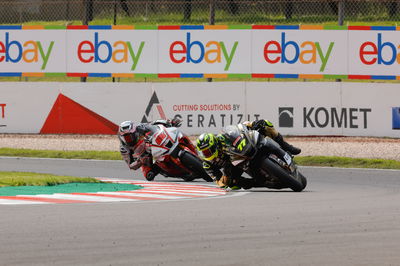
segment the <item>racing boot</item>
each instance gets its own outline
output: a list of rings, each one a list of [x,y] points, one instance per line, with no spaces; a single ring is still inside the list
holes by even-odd
[[[294,145],[291,145],[284,140],[282,135],[279,132],[278,134],[274,139],[281,147],[284,150],[288,152],[293,155],[297,155],[301,153],[301,149],[293,146]]]

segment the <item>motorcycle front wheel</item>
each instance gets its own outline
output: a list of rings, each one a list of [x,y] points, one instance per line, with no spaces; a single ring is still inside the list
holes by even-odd
[[[293,174],[289,172],[289,170],[283,168],[276,162],[268,158],[266,158],[262,163],[261,165],[262,169],[269,173],[273,176],[279,179],[283,184],[287,185],[287,187],[291,188],[293,191],[298,192],[302,191],[306,186],[307,185],[307,181],[305,177],[296,170]]]

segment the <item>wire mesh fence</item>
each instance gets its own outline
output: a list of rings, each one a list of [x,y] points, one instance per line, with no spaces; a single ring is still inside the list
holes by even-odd
[[[352,1],[340,0],[215,0],[79,0],[0,0],[0,24],[72,24],[76,25],[85,24],[121,25],[130,24],[155,25],[180,24],[316,24],[320,23],[331,24],[356,24],[360,23],[386,25],[396,25],[400,20],[400,0],[356,0]]]

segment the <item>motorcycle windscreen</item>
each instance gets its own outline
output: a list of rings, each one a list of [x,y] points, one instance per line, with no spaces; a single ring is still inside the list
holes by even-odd
[[[135,146],[133,149],[134,151],[133,157],[140,157],[145,153],[146,147],[146,142],[145,144],[144,140],[140,140]]]

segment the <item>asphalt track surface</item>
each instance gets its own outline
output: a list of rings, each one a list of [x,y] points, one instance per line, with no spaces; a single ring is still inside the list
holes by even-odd
[[[297,193],[286,190],[279,191],[264,189],[230,192],[226,197],[192,200],[66,204],[0,206],[0,265],[217,265],[400,265],[400,171],[323,168],[308,168],[300,168],[310,183],[304,192]],[[0,158],[0,171],[31,171],[70,175],[140,179],[140,172],[129,172],[121,162]],[[179,180],[159,178],[155,180],[171,182]],[[192,184],[206,184],[198,180]]]

